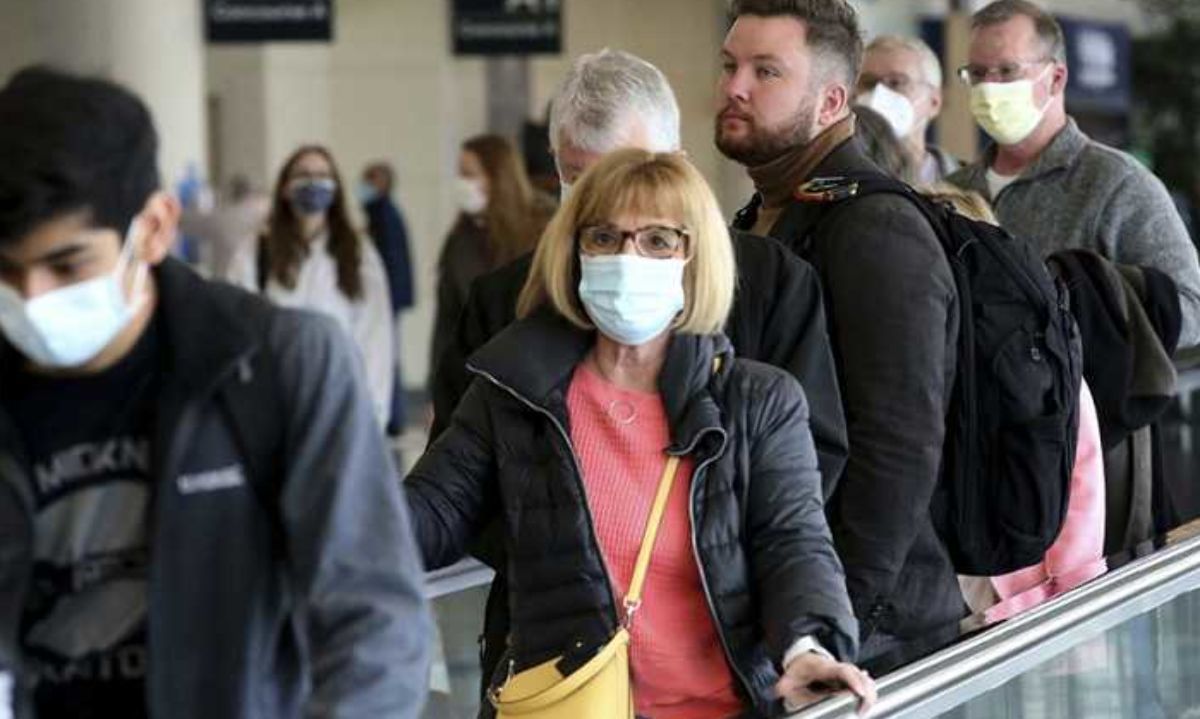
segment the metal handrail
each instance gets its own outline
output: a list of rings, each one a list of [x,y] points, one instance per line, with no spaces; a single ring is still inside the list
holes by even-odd
[[[426,573],[425,582],[425,597],[430,600],[467,589],[490,584],[494,576],[493,570],[473,558],[466,558],[453,565]]]
[[[1160,606],[1181,594],[1200,588],[1200,536],[1193,536],[1095,580],[1026,613],[884,677],[878,684],[879,700],[871,717],[935,716],[1004,683],[1023,672],[1131,618]],[[854,716],[855,700],[840,695],[791,716],[795,719],[827,719]]]

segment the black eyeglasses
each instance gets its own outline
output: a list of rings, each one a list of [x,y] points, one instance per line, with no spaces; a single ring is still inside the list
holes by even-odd
[[[626,241],[632,239],[637,253],[642,256],[655,259],[669,259],[687,255],[690,234],[685,228],[656,225],[645,226],[632,231],[625,230],[609,225],[592,225],[581,228],[576,235],[580,251],[589,255],[616,255],[623,251]]]

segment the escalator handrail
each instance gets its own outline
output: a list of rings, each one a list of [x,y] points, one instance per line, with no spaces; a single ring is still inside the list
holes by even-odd
[[[973,685],[975,696],[1002,683],[1018,673],[1019,667],[1040,663],[1112,626],[1166,603],[1183,592],[1200,587],[1200,536],[1193,536],[1107,574],[989,630],[889,674],[878,682],[879,701],[872,717],[897,715],[932,705],[940,696],[963,692]],[[854,701],[842,695],[791,716],[795,719],[823,719],[853,715]]]

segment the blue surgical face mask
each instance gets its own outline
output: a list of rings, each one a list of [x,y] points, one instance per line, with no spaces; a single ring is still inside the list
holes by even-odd
[[[296,211],[302,214],[309,215],[323,214],[330,208],[334,201],[337,187],[336,182],[329,178],[319,179],[303,180],[292,184],[289,188],[289,197]]]
[[[138,225],[136,220],[131,225],[117,265],[111,273],[47,292],[27,300],[9,286],[0,284],[0,328],[10,343],[35,365],[61,369],[81,366],[99,354],[128,325],[145,300],[144,287],[148,270],[146,264],[139,264],[129,298],[125,294],[122,286],[126,271],[132,261],[133,238]]]
[[[356,188],[356,195],[359,203],[365,205],[374,201],[380,197],[380,193],[376,186],[365,180],[361,180]]]
[[[623,345],[636,346],[646,343],[666,330],[684,306],[683,277],[686,259],[653,259],[631,254],[602,256],[581,256],[580,298],[590,318],[602,334]]]

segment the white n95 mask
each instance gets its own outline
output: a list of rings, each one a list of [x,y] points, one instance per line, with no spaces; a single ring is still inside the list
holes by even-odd
[[[108,274],[47,292],[27,300],[9,286],[0,283],[0,332],[28,359],[36,365],[52,368],[67,368],[81,366],[96,356],[127,326],[145,300],[142,290],[146,281],[147,267],[140,264],[134,280],[130,300],[125,297],[121,281],[132,258],[133,237],[138,224],[136,220],[131,224],[115,269]]]
[[[580,257],[582,275],[579,288],[580,298],[590,318],[602,334],[623,345],[636,346],[643,344],[664,332],[684,306],[683,276],[686,259],[655,259],[629,254],[612,255]]]
[[[887,120],[895,136],[899,139],[905,138],[914,127],[916,116],[916,112],[912,103],[906,96],[893,90],[881,82],[876,84],[871,91],[860,94],[857,99],[857,103],[865,106],[877,112]]]
[[[480,181],[458,176],[454,186],[456,203],[459,209],[468,215],[476,215],[486,211],[488,199]]]

